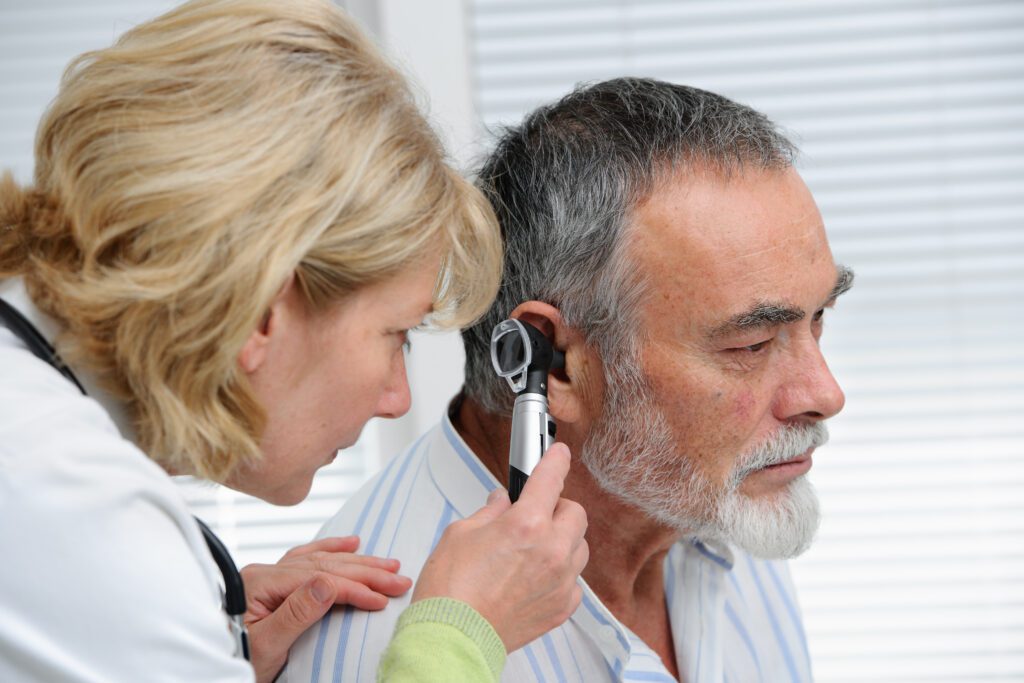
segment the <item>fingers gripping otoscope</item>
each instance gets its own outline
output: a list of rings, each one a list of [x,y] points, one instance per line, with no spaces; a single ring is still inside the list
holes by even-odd
[[[496,325],[492,332],[490,349],[492,364],[498,376],[505,378],[517,397],[514,403],[509,456],[509,496],[513,503],[517,500],[528,478],[544,453],[554,441],[556,426],[548,411],[547,390],[549,371],[564,368],[564,354],[553,348],[550,341],[537,329],[528,323],[515,319],[508,319]]]

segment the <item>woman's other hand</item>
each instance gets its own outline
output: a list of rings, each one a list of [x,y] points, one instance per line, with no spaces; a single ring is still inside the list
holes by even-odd
[[[579,504],[559,497],[571,462],[569,449],[559,442],[549,449],[530,477],[518,501],[511,505],[506,491],[496,488],[484,507],[471,516],[450,525],[422,570],[413,595],[413,602],[430,597],[450,597],[468,603],[492,624],[509,652],[516,650],[564,622],[580,604],[582,592],[576,580],[589,559],[589,550],[584,536],[587,526],[586,513]]]
[[[354,536],[323,539],[291,549],[274,565],[251,564],[241,570],[246,591],[247,607],[244,619],[249,631],[250,645],[257,683],[272,682],[284,665],[290,647],[301,634],[316,623],[335,604],[347,604],[365,610],[379,610],[385,607],[389,598],[404,594],[411,586],[411,579],[396,574],[399,568],[398,560],[352,554],[358,549],[359,538]]]

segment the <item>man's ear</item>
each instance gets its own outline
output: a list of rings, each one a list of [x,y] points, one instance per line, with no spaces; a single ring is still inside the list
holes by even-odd
[[[296,284],[293,273],[288,278],[262,317],[257,327],[250,335],[239,352],[237,359],[239,366],[247,375],[251,375],[259,369],[267,360],[270,350],[271,340],[277,336],[281,321],[285,316],[285,308],[288,304],[289,298],[295,295]]]
[[[587,410],[588,401],[592,388],[594,371],[601,372],[600,367],[595,367],[593,354],[586,345],[581,333],[565,324],[558,309],[543,302],[531,300],[520,304],[511,313],[509,317],[521,320],[534,326],[552,341],[553,347],[565,355],[565,368],[550,371],[548,386],[549,410],[557,422],[572,423],[578,422]]]

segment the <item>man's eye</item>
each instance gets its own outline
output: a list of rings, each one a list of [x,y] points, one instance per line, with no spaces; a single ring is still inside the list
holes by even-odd
[[[766,349],[771,340],[769,339],[751,345],[740,347],[736,347],[729,350],[733,352],[750,353],[757,353]]]
[[[823,319],[824,313],[824,309],[819,309],[812,317],[812,322],[819,322]]]

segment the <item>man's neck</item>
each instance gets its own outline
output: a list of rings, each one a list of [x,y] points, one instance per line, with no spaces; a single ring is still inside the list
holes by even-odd
[[[570,424],[559,424],[559,440],[567,444],[573,454],[574,461],[562,495],[581,504],[588,514],[587,540],[590,550],[590,560],[582,575],[589,586],[618,619],[631,628],[639,621],[650,616],[652,605],[664,610],[663,559],[679,535],[677,531],[656,522],[636,508],[601,489],[579,460],[583,439]],[[470,448],[504,486],[508,481],[508,457],[510,420],[485,412],[474,400],[466,398],[452,414],[453,425]]]

